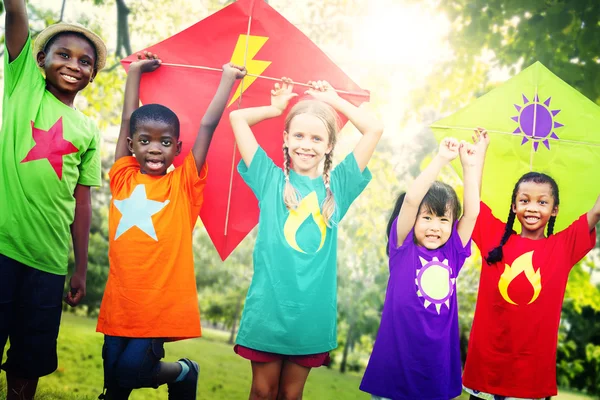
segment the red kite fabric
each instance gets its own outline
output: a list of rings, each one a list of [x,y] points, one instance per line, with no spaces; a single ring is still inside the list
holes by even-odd
[[[216,249],[224,261],[257,223],[259,210],[256,198],[240,177],[236,169],[240,157],[228,119],[231,110],[269,104],[273,78],[288,77],[297,82],[306,82],[310,80],[327,80],[336,90],[348,92],[340,95],[357,106],[369,99],[368,92],[361,89],[313,43],[287,20],[262,0],[239,0],[183,31],[157,44],[144,49],[159,55],[164,65],[155,72],[144,75],[140,88],[140,97],[143,104],[158,103],[170,108],[180,117],[183,152],[174,162],[178,166],[191,148],[203,116],[219,83],[221,66],[229,61],[246,66],[249,75],[234,89],[220,124],[215,133],[207,158],[209,172],[201,218]],[[278,165],[282,165],[282,153],[284,116],[259,123],[253,130],[259,143]],[[121,61],[126,69],[137,56],[132,55]],[[302,94],[306,88],[297,86],[295,90]]]

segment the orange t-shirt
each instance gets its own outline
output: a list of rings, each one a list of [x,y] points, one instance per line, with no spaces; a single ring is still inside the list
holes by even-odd
[[[206,184],[207,166],[198,174],[193,154],[189,152],[181,166],[163,176],[151,176],[141,173],[139,164],[134,157],[124,157],[116,161],[109,173],[112,198],[109,211],[109,275],[98,318],[97,331],[112,336],[166,338],[174,340],[201,336],[201,330],[192,249],[192,234],[203,200],[203,190]]]

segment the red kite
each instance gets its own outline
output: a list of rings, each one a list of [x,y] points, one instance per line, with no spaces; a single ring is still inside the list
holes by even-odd
[[[240,177],[236,170],[240,157],[228,119],[230,110],[269,104],[273,80],[285,76],[299,82],[321,79],[326,80],[347,100],[358,106],[369,98],[368,92],[361,89],[313,43],[287,20],[262,0],[239,0],[181,32],[145,50],[158,54],[164,65],[154,73],[145,75],[141,82],[140,97],[143,104],[158,103],[170,107],[180,118],[183,151],[174,164],[179,165],[191,147],[197,133],[201,119],[219,83],[221,66],[230,61],[247,67],[248,75],[235,88],[219,126],[216,131],[207,157],[209,175],[200,216],[221,259],[225,260],[257,223],[259,211],[256,198]],[[284,117],[261,122],[254,129],[258,142],[278,165],[282,165],[282,153]],[[132,55],[121,61],[126,69],[136,57]]]

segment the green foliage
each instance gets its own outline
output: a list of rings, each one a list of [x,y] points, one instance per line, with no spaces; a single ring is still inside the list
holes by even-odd
[[[452,24],[453,31],[449,38],[456,52],[455,65],[467,66],[476,63],[476,59],[482,51],[488,49],[495,52],[495,65],[510,67],[513,74],[517,71],[519,63],[526,67],[539,60],[556,74],[595,102],[600,102],[600,65],[597,60],[600,53],[600,43],[596,39],[600,31],[599,19],[600,13],[600,3],[595,0],[566,0],[562,1],[550,0],[523,1],[513,0],[501,1],[493,0],[485,1],[451,0],[439,2],[439,9],[446,13]]]

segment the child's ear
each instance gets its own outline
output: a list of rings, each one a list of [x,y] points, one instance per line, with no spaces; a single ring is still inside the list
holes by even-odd
[[[288,132],[284,130],[283,133],[283,140],[285,145],[287,146],[288,144],[288,136],[289,136]]]
[[[177,144],[176,156],[177,154],[178,156],[181,152],[182,146],[182,141],[178,141]]]
[[[36,58],[38,66],[42,68],[44,67],[46,55],[43,51],[39,51],[36,57]]]
[[[132,148],[133,141],[131,137],[127,137],[127,145],[129,152],[133,154],[134,153],[133,150],[133,146]]]
[[[511,208],[512,212],[516,214],[516,206],[513,202],[511,205]]]
[[[559,207],[557,206],[555,206],[552,211],[551,216],[556,217],[558,213],[559,209]]]
[[[94,80],[96,76],[98,71],[96,70],[98,69],[94,69],[90,77],[90,83],[94,81],[92,80]]]
[[[332,151],[334,146],[331,144],[329,144],[327,149],[325,153],[326,154],[332,153],[330,152]]]

